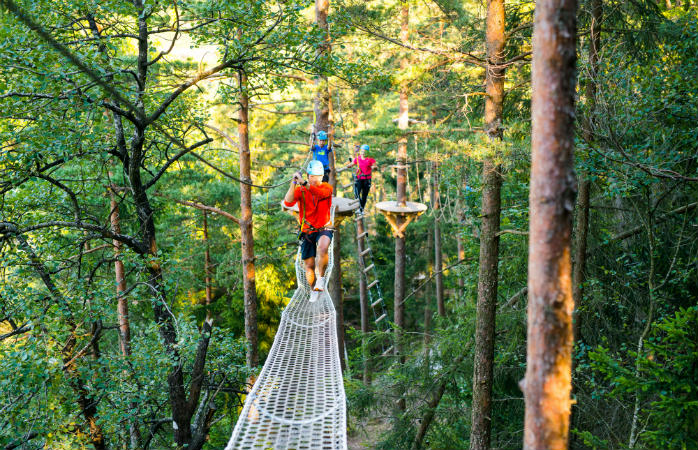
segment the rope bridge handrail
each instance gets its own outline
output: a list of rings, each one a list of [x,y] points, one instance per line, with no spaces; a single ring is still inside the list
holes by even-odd
[[[270,352],[261,372],[247,398],[226,450],[255,450],[280,449],[309,450],[313,449],[346,450],[346,400],[338,350],[335,308],[326,289],[315,303],[309,302],[311,288],[306,279],[304,265],[298,248],[295,264],[298,287],[282,314],[281,321]],[[329,262],[324,276],[329,280],[333,267],[333,245],[329,245]]]

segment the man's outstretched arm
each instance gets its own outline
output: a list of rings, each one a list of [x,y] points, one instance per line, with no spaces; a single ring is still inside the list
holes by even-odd
[[[303,179],[299,172],[296,172],[294,175],[287,191],[284,198],[285,203],[289,206],[293,205],[296,201],[295,196],[295,188],[297,184],[303,184]]]

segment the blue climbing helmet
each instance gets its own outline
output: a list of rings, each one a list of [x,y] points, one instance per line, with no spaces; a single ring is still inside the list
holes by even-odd
[[[366,144],[362,144],[364,145],[361,145],[360,150],[367,151],[369,151],[370,146]]]
[[[324,174],[324,168],[322,162],[321,162],[317,160],[311,160],[307,168],[307,174],[310,175],[323,176]]]
[[[324,131],[319,131],[317,134],[318,141],[319,140],[327,140],[328,136],[326,132]]]

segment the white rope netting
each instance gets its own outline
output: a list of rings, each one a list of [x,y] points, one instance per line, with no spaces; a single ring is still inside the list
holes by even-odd
[[[326,289],[316,302],[309,302],[311,288],[306,280],[305,271],[299,248],[296,258],[295,265],[298,287],[284,311],[270,352],[261,372],[247,398],[226,450],[295,449],[299,450],[314,449],[343,450],[347,449],[346,434],[346,401],[337,343],[335,308]],[[330,278],[333,267],[333,245],[329,246],[329,261],[325,274],[326,280]]]

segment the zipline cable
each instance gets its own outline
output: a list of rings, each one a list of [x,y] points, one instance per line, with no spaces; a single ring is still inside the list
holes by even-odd
[[[249,181],[242,180],[230,174],[215,166],[196,153],[192,151],[191,155],[226,177],[250,186],[262,189],[272,189],[288,183],[293,179],[293,177],[285,179],[279,183],[272,185],[256,185]],[[219,129],[211,125],[205,124],[204,127],[208,128],[217,133],[226,140],[233,146],[238,146],[238,144],[226,133]],[[309,157],[309,153],[301,167],[286,166],[300,170],[307,164]]]

